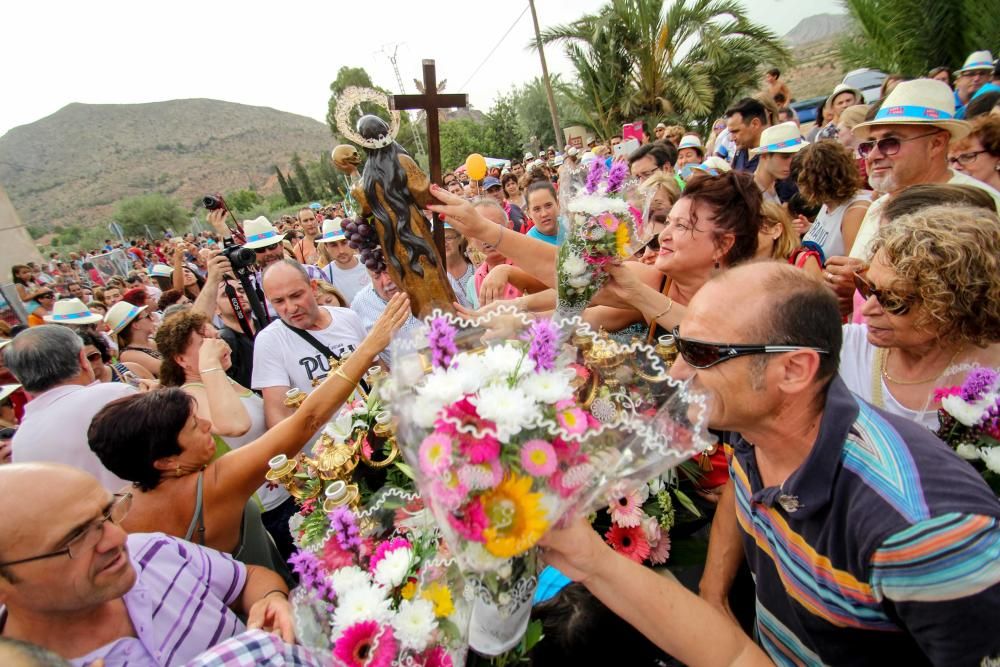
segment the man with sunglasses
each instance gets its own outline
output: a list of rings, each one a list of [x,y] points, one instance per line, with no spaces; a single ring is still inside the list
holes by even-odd
[[[273,631],[289,642],[294,640],[292,613],[283,579],[265,568],[245,565],[220,552],[158,533],[129,535],[119,526],[131,507],[131,493],[111,493],[86,472],[55,464],[14,464],[0,468],[0,504],[5,508],[4,529],[0,534],[0,636],[34,643],[83,666],[102,661],[107,665],[180,665],[249,627]]]
[[[836,300],[824,286],[793,266],[768,261],[735,267],[706,283],[691,300],[675,335],[679,356],[670,373],[709,396],[708,426],[729,432],[730,477],[713,521],[708,563],[700,584],[702,598],[727,612],[726,593],[744,557],[755,578],[757,630],[762,647],[777,664],[883,665],[888,664],[978,664],[1000,653],[1000,558],[1000,503],[975,471],[919,424],[874,409],[852,395],[837,374],[842,335]],[[676,615],[668,587],[653,575],[640,584],[618,555],[576,527],[572,542],[557,534],[546,539],[546,558],[583,583],[611,609],[619,610],[652,640],[665,647],[659,624],[647,620]],[[715,616],[720,643],[739,630]]]

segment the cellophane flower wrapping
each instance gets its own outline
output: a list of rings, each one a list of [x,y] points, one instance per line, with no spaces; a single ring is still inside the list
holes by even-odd
[[[465,664],[469,607],[463,594],[464,580],[455,560],[450,556],[434,520],[418,495],[387,486],[358,512],[346,506],[325,509],[318,501],[308,501],[290,523],[298,551],[289,559],[301,582],[291,595],[298,640],[334,667],[460,666]]]
[[[391,400],[402,454],[414,471],[418,487],[467,578],[466,594],[475,601],[469,642],[477,651],[494,655],[509,649],[523,635],[537,578],[536,544],[548,531],[569,517],[585,514],[601,504],[610,485],[632,489],[705,448],[705,399],[667,376],[665,367],[650,347],[635,343],[626,347],[590,331],[579,319],[557,322],[530,318],[505,307],[484,320],[468,321],[438,312],[420,328],[394,341]]]
[[[935,400],[940,406],[938,410],[939,426],[937,435],[977,469],[995,493],[1000,493],[1000,374],[992,368],[974,368],[966,376],[961,385],[939,388],[935,390]]]
[[[602,160],[594,160],[588,166],[569,171],[560,185],[562,239],[557,260],[557,290],[560,315],[569,317],[585,308],[599,289],[607,282],[606,265],[624,259],[638,250],[637,241],[648,226],[644,222],[648,217],[648,196],[630,176],[627,162],[613,162],[609,169]]]

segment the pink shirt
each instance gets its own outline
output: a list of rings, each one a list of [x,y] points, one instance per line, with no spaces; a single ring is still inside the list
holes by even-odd
[[[490,268],[486,262],[483,262],[477,269],[474,276],[474,281],[477,296],[480,292],[482,284],[490,270]],[[521,296],[522,292],[508,283],[503,294],[503,300],[510,300]],[[506,260],[506,264],[510,265],[514,264],[510,260]]]

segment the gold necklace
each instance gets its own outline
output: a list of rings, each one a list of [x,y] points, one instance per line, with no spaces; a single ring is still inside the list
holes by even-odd
[[[924,384],[937,380],[951,367],[953,363],[959,355],[963,348],[959,347],[945,366],[940,372],[933,376],[922,380],[898,380],[893,378],[889,375],[887,369],[889,356],[893,348],[889,348],[881,359],[881,375],[887,381],[897,385],[906,386],[910,386]]]

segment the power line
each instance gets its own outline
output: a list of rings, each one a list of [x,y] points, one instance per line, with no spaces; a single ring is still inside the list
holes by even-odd
[[[458,89],[460,91],[465,89],[466,87],[495,52],[521,19],[527,12],[530,7],[526,7],[510,26],[500,39],[476,68],[470,76]]]

